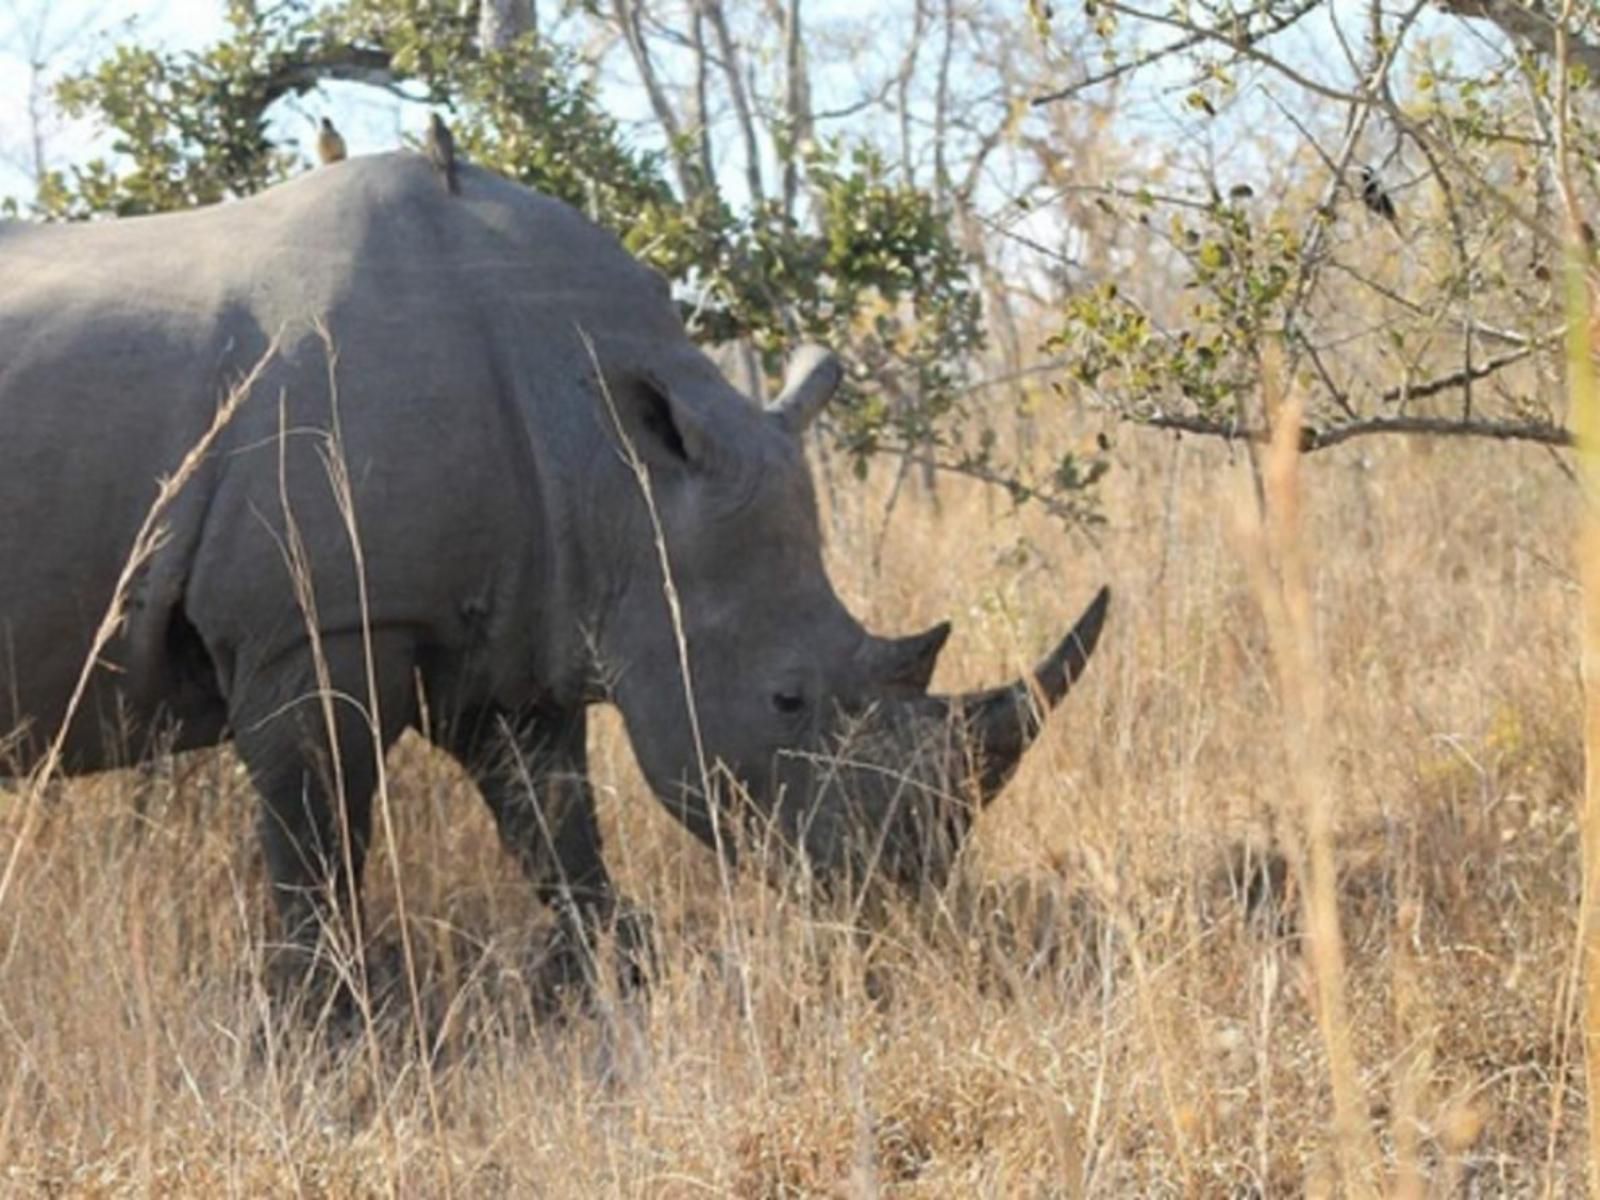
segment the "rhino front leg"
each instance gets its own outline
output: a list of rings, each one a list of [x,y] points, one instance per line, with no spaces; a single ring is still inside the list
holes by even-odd
[[[598,932],[615,924],[619,947],[629,961],[632,977],[648,936],[642,916],[619,900],[602,855],[602,841],[587,771],[586,712],[582,707],[542,706],[519,716],[494,707],[465,713],[440,732],[439,743],[461,761],[475,781],[495,819],[502,843],[520,866],[540,898],[562,918],[561,934],[582,946],[585,960]]]
[[[323,951],[336,930],[349,935],[359,928],[361,874],[371,829],[371,805],[382,757],[411,719],[412,640],[403,634],[374,631],[371,637],[373,695],[369,683],[366,641],[358,633],[325,639],[316,647],[302,646],[251,671],[230,702],[236,745],[262,801],[259,833],[281,928],[282,948],[272,956],[270,975],[277,987],[326,987],[339,979]]]
[[[602,918],[609,916],[616,899],[601,853],[601,839],[587,775],[585,714],[583,708],[540,708],[519,717],[497,708],[483,708],[463,714],[438,733],[437,742],[461,761],[472,777],[494,817],[503,844],[522,869],[542,901],[560,910],[569,909]]]

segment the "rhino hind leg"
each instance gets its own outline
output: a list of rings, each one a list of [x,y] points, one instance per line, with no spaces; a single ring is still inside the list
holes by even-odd
[[[229,702],[236,745],[261,799],[259,833],[282,938],[270,958],[269,975],[275,990],[346,994],[359,953],[353,934],[359,928],[361,875],[371,827],[371,806],[381,758],[410,721],[412,659],[408,637],[374,631],[371,639],[379,718],[376,729],[370,715],[366,644],[360,634],[323,639],[316,653],[307,645],[253,672]],[[345,955],[327,953],[343,945]]]
[[[618,897],[602,855],[602,840],[587,770],[586,713],[582,707],[542,706],[516,718],[501,708],[476,709],[459,717],[438,733],[439,744],[458,758],[474,780],[494,818],[503,845],[520,866],[539,899],[558,913],[557,945],[551,957],[559,962],[552,975],[580,972],[586,976],[593,968],[592,951],[601,932],[614,930],[623,959],[622,980],[627,987],[640,983],[649,937],[646,919]]]

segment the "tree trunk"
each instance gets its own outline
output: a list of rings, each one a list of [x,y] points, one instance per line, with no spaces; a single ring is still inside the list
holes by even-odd
[[[503,50],[524,34],[535,32],[537,27],[535,0],[481,0],[478,30],[480,48],[485,54]]]

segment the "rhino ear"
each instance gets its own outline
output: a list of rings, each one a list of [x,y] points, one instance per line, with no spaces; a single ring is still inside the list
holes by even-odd
[[[799,348],[791,358],[780,395],[768,406],[768,411],[788,433],[797,435],[808,426],[832,398],[844,376],[844,369],[838,358],[829,350],[817,344],[807,344]]]
[[[891,689],[902,689],[922,693],[927,691],[940,654],[951,632],[950,622],[944,621],[921,633],[899,638],[875,640],[873,674],[882,685]]]
[[[624,444],[620,447],[625,455],[630,447],[646,463],[658,467],[705,469],[711,465],[711,444],[699,415],[691,406],[675,397],[666,383],[650,372],[607,372],[599,399],[601,421],[607,432]]]

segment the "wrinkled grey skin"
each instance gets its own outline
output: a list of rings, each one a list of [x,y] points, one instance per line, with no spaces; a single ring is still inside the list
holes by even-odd
[[[831,394],[840,370],[830,355],[804,350],[772,410],[754,409],[686,338],[664,281],[570,208],[480,170],[462,168],[460,197],[445,194],[422,156],[398,154],[342,162],[248,200],[184,214],[61,228],[0,224],[0,676],[0,735],[16,728],[4,768],[28,769],[60,721],[93,632],[155,490],[210,423],[219,401],[281,334],[281,348],[169,513],[166,542],[137,579],[127,615],[66,741],[66,769],[86,772],[147,757],[159,729],[181,750],[233,737],[263,801],[260,836],[289,940],[314,947],[332,897],[355,903],[381,751],[414,725],[466,764],[539,895],[587,921],[607,918],[614,904],[585,775],[585,709],[601,699],[616,702],[650,785],[701,838],[715,841],[650,514],[624,446],[646,469],[678,592],[705,762],[725,764],[776,828],[827,874],[882,863],[907,881],[941,869],[976,805],[994,794],[1039,723],[1021,683],[989,699],[925,694],[948,625],[897,641],[869,635],[841,604],[822,567],[816,505],[798,434]],[[1098,636],[1103,602],[1038,672],[1042,699],[1057,701]],[[362,573],[326,466],[335,427],[353,498]],[[872,771],[838,753],[851,740],[871,748]],[[297,590],[290,561],[305,563],[311,589]],[[351,837],[341,844],[340,791]]]

